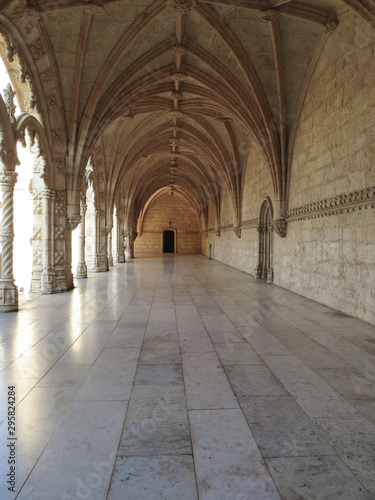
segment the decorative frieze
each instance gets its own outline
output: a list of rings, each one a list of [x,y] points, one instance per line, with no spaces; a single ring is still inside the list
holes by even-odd
[[[287,215],[287,221],[289,222],[326,216],[335,215],[362,209],[375,208],[375,186],[361,190],[354,191],[346,194],[341,194],[337,196],[308,204],[301,207],[288,210]]]
[[[41,58],[45,53],[42,41],[40,40],[42,39],[38,39],[31,45],[30,46],[30,51],[33,57],[37,60]]]

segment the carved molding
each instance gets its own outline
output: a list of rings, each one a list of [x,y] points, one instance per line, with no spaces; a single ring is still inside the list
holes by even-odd
[[[296,208],[288,210],[287,215],[287,221],[289,222],[326,216],[335,215],[360,209],[375,208],[375,186],[373,187],[367,188],[336,196]]]

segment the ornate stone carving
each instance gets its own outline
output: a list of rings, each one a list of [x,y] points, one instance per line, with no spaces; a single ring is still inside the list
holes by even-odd
[[[14,103],[14,98],[16,94],[16,93],[12,88],[12,86],[8,83],[7,87],[3,90],[4,100],[5,105],[7,109],[9,117],[11,124],[15,124],[16,120],[15,119],[15,114],[16,106]]]
[[[57,102],[57,99],[56,94],[51,94],[47,96],[46,99],[49,110],[50,109],[56,106]]]
[[[33,57],[37,60],[41,58],[45,53],[42,41],[40,40],[42,39],[38,39],[31,45],[30,46],[30,51]]]
[[[67,225],[68,229],[72,231],[76,229],[81,221],[81,215],[73,214],[67,216]]]
[[[336,30],[336,29],[338,25],[338,21],[336,20],[332,20],[328,22],[324,28],[324,31],[327,33],[331,33]]]
[[[5,45],[5,55],[8,61],[9,62],[13,62],[16,52],[15,48],[10,39],[8,34],[7,34],[2,28],[0,32],[3,38]]]
[[[11,16],[12,19],[15,24],[18,24],[21,20],[23,17],[25,13],[25,9],[24,6],[19,3],[18,3],[14,10],[12,11]]]
[[[39,199],[34,199],[33,202],[33,211],[34,215],[41,215],[42,213],[42,201]]]
[[[355,191],[345,194],[341,194],[337,196],[308,204],[301,207],[288,210],[287,214],[288,222],[325,216],[334,215],[359,209],[375,208],[375,186]]]
[[[65,214],[65,203],[61,201],[56,201],[55,206],[55,214],[59,216],[64,216]]]
[[[54,74],[52,70],[50,69],[48,69],[43,72],[42,72],[40,76],[42,83],[46,85],[52,81],[54,77]]]
[[[65,255],[63,251],[57,251],[59,252],[55,252],[54,258],[55,262],[56,265],[60,265],[64,263],[65,259]]]
[[[176,44],[173,45],[173,50],[174,54],[182,56],[186,54],[186,48],[181,44],[176,43]]]
[[[88,0],[86,4],[85,5],[85,9],[87,13],[94,16],[103,14],[104,12],[104,6],[102,0]]]
[[[279,218],[279,219],[273,221],[273,227],[276,233],[277,234],[281,237],[283,238],[286,237],[287,231],[287,220],[283,218]]]
[[[167,0],[169,10],[179,13],[185,14],[186,13],[192,10],[196,5],[196,1],[194,0]]]
[[[97,178],[98,178],[98,182],[104,182],[104,174],[102,173],[100,173]]]
[[[42,238],[42,226],[36,225],[33,228],[33,234],[31,239],[34,240],[41,240]]]
[[[62,143],[63,141],[63,137],[64,135],[63,130],[59,129],[55,130],[53,130],[52,133],[53,139],[55,143]]]
[[[186,73],[181,71],[176,71],[172,73],[172,79],[175,81],[184,81],[187,77]]]
[[[260,17],[264,20],[268,22],[272,22],[278,19],[280,15],[280,13],[278,10],[274,9],[268,9],[260,12]]]
[[[55,169],[58,174],[63,175],[65,174],[65,163],[63,158],[56,158],[58,159],[54,160],[54,165]]]
[[[64,238],[64,228],[62,226],[58,226],[53,229],[55,229],[54,234],[56,240],[63,240]]]
[[[41,251],[34,251],[33,256],[33,262],[32,260],[33,266],[41,266],[43,262],[43,255]]]
[[[240,238],[241,238],[241,227],[239,226],[235,227],[234,226],[234,231],[237,237]]]

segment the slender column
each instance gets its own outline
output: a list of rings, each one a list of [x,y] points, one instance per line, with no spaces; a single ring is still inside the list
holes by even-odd
[[[14,214],[13,210],[14,198],[14,186],[18,175],[13,171],[2,171],[0,174],[0,183],[2,191],[2,216],[1,239],[2,248],[1,265],[0,292],[0,312],[12,312],[18,310],[18,289],[14,282],[13,269],[13,255],[14,233]]]
[[[112,244],[112,228],[108,233],[108,239],[107,243],[108,253],[108,264],[109,266],[113,266],[114,265],[113,261]]]
[[[54,205],[56,194],[53,190],[47,189],[43,189],[41,194],[43,205],[44,224],[43,225],[43,270],[41,278],[41,290],[43,294],[50,294],[55,292],[56,284],[56,275],[54,267]]]
[[[118,218],[117,218],[116,222],[117,226],[117,262],[120,263],[124,263],[125,261],[124,246],[124,237],[123,224],[123,220]]]
[[[87,205],[81,203],[81,222],[79,228],[79,261],[77,267],[76,277],[82,279],[87,277],[87,266],[85,258],[85,243],[86,237],[85,218],[87,209]]]

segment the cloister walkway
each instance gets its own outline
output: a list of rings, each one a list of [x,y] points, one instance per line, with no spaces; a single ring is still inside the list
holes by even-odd
[[[103,499],[118,500],[174,500],[349,499],[358,500],[375,498],[375,327],[369,325],[202,256],[181,256],[140,258],[110,268],[110,273],[90,274],[88,280],[77,280],[73,292],[52,296],[29,295],[22,300],[20,312],[0,315],[1,444],[0,457],[1,498],[41,500]],[[9,459],[7,405],[8,386],[15,386],[17,407],[16,436],[16,495],[8,490]]]

